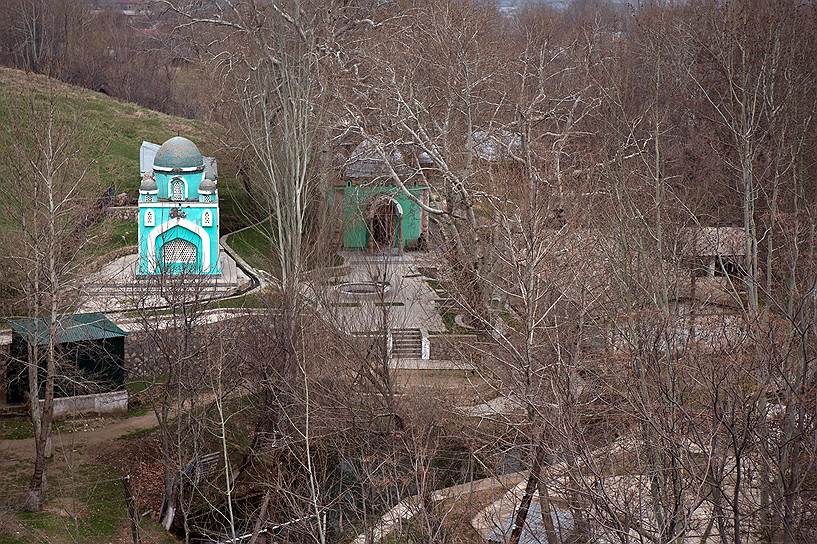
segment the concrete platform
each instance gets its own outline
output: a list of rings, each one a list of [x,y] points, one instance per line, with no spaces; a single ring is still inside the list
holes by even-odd
[[[192,276],[179,283],[179,277],[137,276],[138,254],[132,254],[118,258],[106,264],[98,271],[89,276],[82,288],[83,301],[79,311],[97,311],[108,312],[138,307],[161,306],[167,305],[170,299],[178,300],[180,296],[188,296],[199,300],[221,298],[234,294],[249,284],[251,280],[237,265],[227,252],[221,251],[219,260],[222,273],[218,275]]]
[[[357,296],[343,293],[340,284],[328,293],[322,309],[341,329],[353,332],[380,330],[384,328],[421,329],[431,332],[445,331],[445,326],[433,301],[437,296],[417,269],[427,264],[428,254],[416,252],[408,253],[398,256],[390,256],[343,250],[344,261],[349,268],[348,275],[338,279],[338,284],[347,283],[388,282],[389,286],[382,299],[378,296]]]

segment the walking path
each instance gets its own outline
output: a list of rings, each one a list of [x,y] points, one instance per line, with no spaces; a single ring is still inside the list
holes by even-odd
[[[341,283],[334,290],[322,308],[325,313],[336,321],[342,329],[352,332],[362,332],[382,329],[384,320],[390,329],[418,329],[430,332],[442,332],[446,329],[435,303],[438,297],[417,268],[425,265],[426,254],[410,253],[399,256],[393,256],[347,251],[340,252],[349,268],[349,273],[340,279]],[[386,291],[382,294],[345,292],[342,288],[344,284],[368,285],[373,282],[386,282]]]
[[[158,420],[153,412],[140,416],[132,417],[115,421],[100,428],[85,432],[79,431],[67,433],[54,431],[53,438],[55,449],[73,449],[77,446],[90,447],[114,440],[135,431],[148,429],[158,426]],[[0,440],[0,457],[8,459],[12,457],[22,460],[33,459],[35,452],[34,438],[13,440]]]
[[[471,520],[471,524],[487,542],[495,541],[500,542],[505,542],[513,527],[513,518],[525,492],[527,481],[527,472],[524,477],[498,499],[483,509]],[[565,462],[560,462],[548,466],[543,469],[541,478],[545,481],[558,484],[550,493],[550,499],[552,503],[563,504],[568,500],[557,490],[569,488],[566,473],[569,465]],[[609,459],[617,459],[632,447],[632,439],[622,437],[611,444],[593,451],[590,457],[605,456]],[[539,521],[531,522],[537,519],[529,513],[529,517],[526,523],[526,530],[534,534]],[[532,504],[540,504],[538,490],[533,493]],[[538,519],[542,519],[540,513]]]
[[[358,535],[351,544],[377,544],[400,527],[402,522],[410,520],[417,514],[419,507],[419,498],[415,495],[399,503],[382,516],[374,528]],[[479,492],[500,489],[506,490],[510,487],[515,486],[520,482],[524,483],[527,478],[527,472],[517,472],[456,485],[432,492],[432,501],[436,503],[444,500],[458,498]]]
[[[108,442],[124,436],[132,432],[156,428],[159,424],[155,412],[151,412],[144,415],[117,419],[98,428],[87,431],[61,432],[54,430],[53,435],[53,441],[55,448],[69,448],[74,449],[78,447],[86,448]],[[30,459],[34,457],[34,438],[13,440],[0,440],[0,459],[11,456],[21,459]],[[216,398],[213,393],[198,396],[197,402],[203,404],[209,404],[214,402]],[[172,410],[171,417],[177,412]]]
[[[133,300],[134,294],[133,289],[129,292],[120,284],[116,288],[116,282],[111,283],[106,287],[105,282],[112,282],[117,275],[123,273],[123,268],[134,264],[136,255],[128,255],[105,265],[93,278],[89,283],[97,286],[98,292],[97,297],[92,297],[81,307],[80,311],[104,311],[113,312],[108,317],[124,330],[130,333],[138,329],[139,319],[127,317],[127,313],[134,310],[127,302]],[[222,283],[231,287],[224,289],[214,286],[210,298],[203,299],[199,302],[234,300],[257,292],[271,284],[263,275],[248,264],[227,244],[226,239],[229,235],[221,236],[220,242],[223,250],[222,260],[229,263],[230,276]],[[240,308],[224,308],[204,311],[203,325],[226,319],[234,318],[236,310],[246,311]],[[0,333],[0,346],[10,345],[11,341],[11,329],[2,329]],[[154,305],[142,305],[142,309],[161,309],[167,305],[157,297],[152,294]],[[167,328],[171,319],[160,319],[159,328]],[[102,277],[103,283],[93,283]]]

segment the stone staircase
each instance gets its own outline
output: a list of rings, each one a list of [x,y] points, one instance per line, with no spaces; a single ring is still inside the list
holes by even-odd
[[[25,416],[29,413],[25,404],[6,404],[0,400],[0,419],[4,418],[21,417]],[[4,396],[1,392],[0,395]]]
[[[391,354],[392,358],[399,358],[422,359],[422,332],[418,329],[392,329],[390,333],[391,335]]]

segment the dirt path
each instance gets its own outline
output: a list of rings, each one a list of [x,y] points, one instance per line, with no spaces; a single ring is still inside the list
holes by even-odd
[[[55,430],[53,434],[53,441],[55,449],[71,448],[75,450],[80,448],[84,449],[114,440],[135,431],[150,429],[158,426],[158,419],[153,411],[145,415],[113,420],[104,420],[101,427],[85,431],[79,430],[72,432],[60,432]],[[5,458],[13,457],[20,461],[34,458],[34,438],[16,440],[0,440],[0,464]],[[207,393],[196,400],[202,405],[208,405],[216,400],[215,396]],[[176,411],[170,411],[171,417],[175,415]]]
[[[134,431],[153,428],[159,425],[155,414],[151,412],[145,415],[116,420],[112,422],[106,422],[102,427],[88,431],[60,432],[55,431],[53,438],[55,449],[63,449],[68,448],[75,449],[79,447],[86,448],[114,440]],[[0,440],[0,459],[12,457],[20,460],[34,458],[34,438],[16,440]]]

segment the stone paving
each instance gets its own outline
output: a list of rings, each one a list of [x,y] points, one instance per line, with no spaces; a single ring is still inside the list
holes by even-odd
[[[428,253],[409,253],[399,256],[382,255],[360,252],[345,251],[341,253],[350,272],[340,279],[323,302],[323,308],[342,328],[351,332],[364,332],[382,329],[384,324],[393,329],[419,329],[426,332],[445,332],[445,326],[434,302],[437,296],[417,269],[427,264]],[[343,285],[365,285],[373,282],[387,282],[386,293],[350,293]]]
[[[159,292],[159,284],[156,278],[137,278],[136,273],[138,255],[131,254],[116,259],[106,264],[98,271],[89,276],[83,288],[85,300],[78,311],[95,311],[108,312],[126,309],[138,306],[142,307],[161,306],[167,304],[166,300]],[[185,287],[198,297],[207,299],[222,298],[238,291],[250,283],[250,278],[237,266],[235,261],[226,252],[222,251],[219,259],[223,274],[217,276],[200,278]]]

